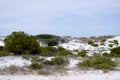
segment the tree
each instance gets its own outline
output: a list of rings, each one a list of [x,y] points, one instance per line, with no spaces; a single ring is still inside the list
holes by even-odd
[[[12,34],[6,37],[4,41],[5,45],[5,49],[7,49],[9,51],[14,53],[15,54],[23,54],[27,53],[34,54],[39,53],[39,47],[40,49],[39,42],[37,42],[37,38],[31,35],[29,35],[26,33],[20,31],[18,32],[12,32]]]

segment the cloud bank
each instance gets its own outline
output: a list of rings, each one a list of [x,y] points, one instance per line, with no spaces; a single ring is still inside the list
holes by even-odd
[[[0,0],[0,31],[1,35],[6,35],[13,31],[20,30],[25,31],[32,34],[48,33],[52,34],[63,35],[71,35],[86,36],[93,35],[112,34],[119,34],[119,32],[117,32],[117,28],[119,28],[120,23],[116,21],[120,20],[120,0]],[[110,30],[110,32],[104,32],[108,30]]]

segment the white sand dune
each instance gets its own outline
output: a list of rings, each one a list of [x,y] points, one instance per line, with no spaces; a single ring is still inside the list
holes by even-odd
[[[0,69],[1,69],[15,65],[14,66],[22,67],[25,66],[29,66],[31,63],[31,61],[21,58],[23,57],[17,56],[7,56],[5,57],[0,57]]]
[[[4,42],[2,41],[0,41],[0,46],[4,46]]]
[[[71,69],[67,71],[67,74],[61,74],[63,73],[51,75],[46,76],[48,75],[34,75],[36,74],[32,75],[33,74],[27,75],[0,75],[0,80],[120,80],[120,71],[111,71],[107,73],[103,73],[102,71],[98,70],[92,70],[86,71],[74,70],[76,66],[76,64],[81,60],[73,59],[69,59],[70,65],[69,63],[68,68]],[[24,66],[28,66],[32,63],[28,60],[26,60],[21,57],[17,56],[8,56],[4,57],[0,57],[0,68],[3,68],[8,67],[13,65],[21,67]],[[92,50],[95,49],[95,48],[87,44],[82,43],[78,42],[77,42],[73,40],[73,41],[68,42],[68,43],[61,44],[59,45],[65,48],[70,50],[77,49],[88,49]],[[106,41],[106,44],[108,44],[108,41],[111,40],[118,40],[120,46],[120,36],[117,36],[117,37],[110,39]],[[52,60],[50,59],[54,57],[46,57],[47,60]],[[3,41],[2,44],[0,41],[0,45],[3,45]],[[108,46],[105,46],[105,48],[108,48]]]
[[[108,73],[103,73],[100,71],[88,71],[84,72],[80,71],[82,72],[77,72],[77,73],[73,71],[70,71],[72,72],[68,72],[70,73],[66,75],[51,75],[47,76],[37,75],[0,75],[0,80],[120,80],[120,72],[119,71],[113,72],[115,71],[112,71]]]

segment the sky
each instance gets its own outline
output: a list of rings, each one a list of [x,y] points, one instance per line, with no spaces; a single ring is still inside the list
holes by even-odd
[[[62,36],[72,36],[76,37],[91,36],[113,35],[120,35],[120,0],[0,0],[0,35],[5,35],[3,36],[9,35],[14,31],[23,31],[29,34],[35,35],[42,34],[52,34]]]

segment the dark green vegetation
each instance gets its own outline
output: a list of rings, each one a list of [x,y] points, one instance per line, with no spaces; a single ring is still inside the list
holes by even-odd
[[[120,58],[120,46],[117,47],[113,48],[112,48],[110,53],[103,53],[102,56],[107,57],[113,57]]]
[[[7,51],[5,50],[3,46],[0,46],[0,58],[1,56],[5,56],[9,55]]]
[[[94,43],[91,39],[89,42],[88,40],[88,44],[95,47],[98,47],[99,45]]]
[[[110,56],[113,57],[120,57],[120,46],[118,47],[114,47],[116,48],[111,49]]]
[[[87,51],[85,50],[81,50],[83,51],[78,52],[78,56],[84,57],[88,55],[86,55]]]
[[[0,57],[9,55],[9,53],[5,50],[0,50]]]
[[[36,62],[32,62],[32,65],[31,63],[30,68],[34,70],[41,69],[42,67],[42,65],[40,63]]]
[[[58,36],[47,34],[43,34],[35,36],[41,41],[48,45],[49,46],[54,46],[59,44],[57,43],[61,43],[65,41],[64,39]]]
[[[112,47],[115,45],[118,46],[119,44],[117,40],[112,40],[114,41],[109,41],[109,45],[107,46]]]
[[[99,42],[105,42],[107,39],[112,38],[115,36],[107,35],[109,36],[99,36],[97,37],[93,36],[89,38],[85,37],[79,38],[81,40],[86,43],[90,42],[88,41]]]
[[[93,45],[94,43],[91,39],[90,41],[89,39],[88,44]]]
[[[45,58],[41,58],[37,56],[33,56],[31,62],[34,63],[38,63],[42,65],[66,65],[68,63],[68,59],[64,57],[60,56],[57,56],[53,58],[50,59],[52,60],[46,60]]]
[[[113,44],[110,44],[107,46],[112,47],[113,47]]]
[[[45,56],[63,56],[72,55],[71,51],[67,50],[62,47],[57,47],[59,48],[48,46],[46,47],[41,47],[40,51],[41,51],[40,55]]]
[[[104,57],[110,57],[110,53],[105,52],[101,55]]]
[[[82,61],[84,62],[79,62],[78,66],[80,67],[89,68],[99,69],[104,70],[110,70],[115,68],[113,67],[116,67],[115,61],[114,63],[110,58],[108,58],[100,56],[94,56],[92,57],[88,57],[84,60]]]
[[[0,46],[0,51],[4,49],[4,47],[2,46]]]
[[[120,45],[119,44],[117,40],[115,40],[112,42],[116,45]]]
[[[48,60],[44,58],[41,58],[37,56],[34,56],[32,57],[31,62],[33,63],[30,65],[30,69],[38,71],[39,74],[43,74],[45,72],[43,70],[48,68],[48,72],[50,68],[52,69],[52,66],[54,68],[56,66],[57,67],[57,66],[60,67],[60,66],[64,66],[67,65],[69,62],[67,58],[59,56],[55,57]],[[46,67],[47,66],[47,67]],[[49,67],[49,68],[48,67]]]
[[[59,56],[54,58],[53,58],[49,61],[48,59],[45,63],[45,64],[50,65],[66,65],[68,62],[69,61],[65,58]]]
[[[5,45],[5,49],[9,51],[9,52],[13,52],[15,54],[29,54],[27,53],[31,54],[34,54],[39,53],[39,47],[40,49],[39,42],[38,43],[37,38],[33,36],[27,34],[23,32],[13,32],[12,34],[6,37],[4,41]]]
[[[56,41],[58,45],[59,42],[64,42],[64,38],[63,40],[61,37],[50,35],[38,35],[37,37],[30,35],[26,34],[28,33],[22,32],[18,31],[20,32],[12,32],[10,36],[9,34],[5,39],[4,41],[5,45],[5,48],[1,46],[0,47],[0,56],[4,55],[3,52],[4,54],[3,50],[9,53],[11,53],[11,52],[15,54],[16,55],[27,54],[25,55],[30,54],[38,54],[42,56],[59,56],[57,55],[64,56],[70,55],[73,54],[69,51],[61,47],[52,47],[53,45],[57,45],[53,43],[56,43]],[[40,47],[38,39],[38,37],[40,41],[43,41],[49,45],[45,47]]]
[[[115,37],[113,35],[109,35],[107,36],[99,36],[94,38],[94,42],[105,42],[106,40],[107,39]]]

